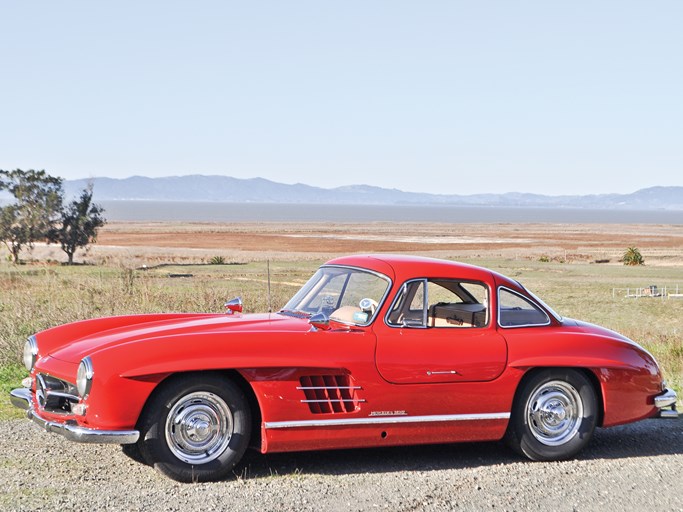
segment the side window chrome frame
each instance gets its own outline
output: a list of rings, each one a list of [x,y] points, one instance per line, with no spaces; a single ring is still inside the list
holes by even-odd
[[[388,309],[384,319],[386,325],[391,328],[427,329],[428,303],[427,278],[416,278],[404,282]],[[410,284],[418,282],[422,284],[423,288],[422,321],[422,325],[413,325],[403,322],[399,324],[391,322],[389,318],[394,311],[398,301],[401,300],[402,296],[407,293],[407,289]]]
[[[527,296],[509,288],[504,286],[499,286],[497,292],[497,323],[498,327],[505,329],[523,328],[530,327],[540,327],[549,325],[552,323],[548,312],[534,300]],[[546,323],[538,323],[514,325],[501,325],[501,307],[502,303],[501,298],[501,291],[505,291],[517,296],[523,300],[531,304],[546,317]]]

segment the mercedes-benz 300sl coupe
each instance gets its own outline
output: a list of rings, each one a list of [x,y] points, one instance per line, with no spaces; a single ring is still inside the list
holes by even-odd
[[[517,282],[487,269],[440,260],[405,256],[363,255],[337,258],[322,266],[279,312],[271,314],[243,314],[239,299],[226,304],[229,314],[161,314],[104,318],[57,326],[29,337],[23,356],[31,375],[11,395],[13,404],[27,410],[28,417],[46,429],[73,441],[122,444],[125,450],[180,482],[224,479],[251,445],[262,453],[505,439],[513,449],[535,461],[572,458],[588,443],[596,427],[606,427],[658,416],[676,417],[676,395],[665,383],[655,359],[636,343],[610,330],[560,316]]]

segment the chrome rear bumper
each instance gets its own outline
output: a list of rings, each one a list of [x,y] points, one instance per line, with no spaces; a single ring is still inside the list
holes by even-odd
[[[659,410],[658,416],[662,418],[678,418],[678,413],[676,409],[677,395],[675,391],[667,387],[662,393],[654,398],[654,404]]]
[[[90,429],[90,428],[80,426],[71,421],[64,422],[64,423],[47,420],[41,417],[33,408],[31,402],[31,390],[24,388],[18,388],[10,392],[10,398],[12,405],[21,409],[26,410],[27,417],[47,431],[53,433],[59,434],[71,441],[83,443],[118,444],[133,444],[138,441],[140,434],[138,430],[123,430],[119,431]]]

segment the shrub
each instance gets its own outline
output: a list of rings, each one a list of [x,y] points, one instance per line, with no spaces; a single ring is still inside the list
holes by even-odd
[[[638,248],[634,247],[628,247],[623,256],[621,261],[626,265],[633,266],[642,265],[644,264],[644,260]]]

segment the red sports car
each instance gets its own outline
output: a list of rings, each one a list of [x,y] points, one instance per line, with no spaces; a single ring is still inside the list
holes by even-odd
[[[655,359],[635,342],[601,327],[561,317],[519,283],[490,270],[452,262],[406,256],[366,255],[337,258],[322,266],[281,311],[271,314],[243,314],[239,299],[226,304],[229,314],[159,314],[96,319],[55,327],[28,338],[23,357],[31,376],[10,397],[38,424],[73,441],[123,444],[125,450],[180,482],[223,479],[239,461],[250,444],[265,452],[330,449],[506,439],[512,448],[536,461],[571,458],[588,443],[596,426],[607,427],[657,416],[676,417],[676,393],[667,388]]]

